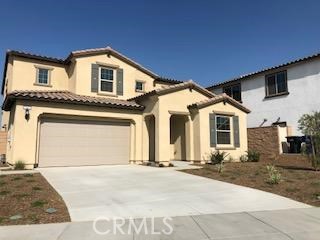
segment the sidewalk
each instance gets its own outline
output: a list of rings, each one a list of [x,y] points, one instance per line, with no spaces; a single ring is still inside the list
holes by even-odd
[[[193,216],[174,217],[172,221],[166,221],[173,226],[173,231],[171,235],[159,234],[151,235],[152,218],[147,220],[148,230],[145,229],[138,234],[132,232],[128,234],[129,219],[123,226],[124,235],[119,231],[115,234],[99,235],[94,232],[93,227],[93,222],[79,222],[37,225],[32,225],[0,227],[0,240],[74,240],[83,240],[100,239],[106,240],[110,239],[114,240],[139,239],[146,239],[150,240],[157,239],[163,239],[204,240],[212,239],[245,240],[318,240],[320,235],[320,208],[307,208],[303,209],[295,209],[271,211],[218,214],[201,215]],[[159,232],[164,229],[169,230],[162,222],[162,218],[157,218],[154,222],[154,232]],[[104,221],[96,227],[99,231],[105,231],[112,228],[111,222]],[[133,220],[138,227],[141,219]]]

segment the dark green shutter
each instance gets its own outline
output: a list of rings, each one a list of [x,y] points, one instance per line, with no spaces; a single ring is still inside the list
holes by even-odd
[[[215,114],[209,114],[209,119],[210,135],[210,147],[216,147],[216,123]]]
[[[117,95],[123,95],[123,69],[120,69],[120,68],[116,70],[117,72],[116,74],[117,78],[116,77],[117,84],[116,82],[117,88]]]
[[[234,135],[233,133],[234,137],[234,146],[238,148],[239,146],[240,148],[240,140],[239,125],[239,117],[237,116],[233,116],[233,127]]]
[[[95,64],[92,64],[91,67],[91,92],[98,92],[99,82],[99,65]]]

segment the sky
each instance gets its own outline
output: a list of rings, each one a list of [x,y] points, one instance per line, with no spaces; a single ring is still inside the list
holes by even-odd
[[[320,40],[319,17],[320,1],[270,0],[266,1],[232,0],[219,1],[211,0],[160,0],[156,1],[138,0],[87,0],[63,0],[22,1],[12,0],[0,0],[0,73],[2,77],[6,49],[19,50],[56,57],[65,58],[72,50],[110,46],[116,50],[131,58],[161,76],[182,80],[187,80],[191,79],[206,87],[215,83],[233,78],[237,76],[315,53],[320,52]]]

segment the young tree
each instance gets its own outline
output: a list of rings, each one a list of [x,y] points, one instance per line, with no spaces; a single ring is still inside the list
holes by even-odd
[[[304,134],[308,136],[310,136],[312,145],[312,155],[310,156],[312,163],[313,167],[317,170],[320,165],[320,112],[316,111],[310,114],[305,114],[299,119],[298,124],[298,129]]]

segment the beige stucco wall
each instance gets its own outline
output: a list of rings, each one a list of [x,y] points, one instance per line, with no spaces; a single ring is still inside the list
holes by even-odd
[[[141,95],[141,93],[135,91],[135,81],[140,80],[145,82],[145,91],[150,91],[154,89],[153,82],[153,78],[130,65],[126,63],[111,55],[102,54],[100,55],[91,56],[85,57],[80,57],[76,59],[76,80],[75,93],[80,94],[94,96],[101,96],[116,97],[120,99],[126,99]],[[98,63],[102,63],[114,65],[118,66],[123,69],[123,96],[117,96],[107,95],[104,93],[97,93],[91,92],[91,64],[96,64]],[[116,73],[114,76],[116,77]]]
[[[198,139],[195,145],[195,159],[204,161],[209,159],[209,155],[212,151],[219,150],[227,152],[229,154],[227,158],[232,157],[234,161],[239,161],[240,156],[247,153],[246,152],[248,148],[247,137],[247,114],[235,107],[227,103],[220,102],[214,105],[204,108],[200,109],[198,115],[199,115],[196,119],[197,123],[194,130],[196,133]],[[215,149],[210,147],[209,114],[214,112],[218,114],[223,113],[231,114],[239,117],[239,124],[240,144],[240,148],[234,148],[233,141],[233,124],[231,120],[231,145],[229,146],[217,145]]]
[[[192,160],[194,156],[193,155],[193,122],[189,114],[188,105],[202,100],[207,99],[207,97],[195,90],[184,89],[179,91],[171,93],[157,97],[156,96],[141,103],[146,106],[144,113],[146,115],[153,114],[155,117],[155,136],[156,140],[155,153],[155,162],[161,162],[167,164],[172,157],[171,153],[170,138],[170,118],[172,114],[182,114],[187,116],[188,120],[186,124],[186,146],[187,144],[186,153],[186,160]],[[145,123],[144,125],[144,133],[143,138],[144,146],[146,146],[143,151],[144,159],[147,159],[148,153],[148,141],[147,128]]]
[[[31,169],[37,161],[38,151],[39,118],[44,114],[57,114],[61,117],[74,116],[78,118],[85,117],[91,117],[92,119],[113,120],[119,119],[120,120],[127,120],[131,122],[131,139],[130,160],[142,159],[142,116],[140,112],[109,109],[89,106],[84,106],[74,105],[33,102],[26,102],[18,101],[16,105],[15,112],[13,112],[14,118],[14,126],[11,127],[9,134],[12,134],[12,144],[8,144],[7,151],[7,161],[12,164],[19,160],[23,160]],[[32,108],[30,112],[30,119],[27,121],[24,116],[26,112],[22,109],[24,105],[32,105]]]
[[[247,149],[247,119],[247,114],[235,107],[227,103],[226,104],[220,103],[195,111],[189,112],[188,105],[208,98],[195,90],[184,89],[176,92],[154,98],[150,101],[144,101],[143,104],[147,106],[144,112],[144,115],[154,114],[155,118],[155,134],[156,138],[155,155],[156,162],[168,163],[172,157],[173,146],[170,143],[170,117],[175,114],[181,114],[186,116],[188,120],[185,125],[186,143],[186,160],[192,161],[203,162],[207,161],[211,152],[220,149],[228,153],[235,161],[239,160],[240,156],[246,153]],[[233,143],[233,130],[231,133],[232,145],[228,146],[217,146],[217,148],[211,148],[210,145],[209,114],[213,112],[222,112],[239,116],[240,148],[234,148]],[[143,153],[144,159],[147,160],[148,154],[148,140],[147,129],[144,123],[143,131],[144,129],[143,140],[144,146]]]
[[[138,80],[145,82],[145,92],[168,85],[169,84],[158,84],[154,87],[154,79],[136,68],[126,63],[111,55],[103,54],[91,56],[74,58],[69,65],[65,66],[61,64],[58,64],[15,56],[10,56],[8,62],[6,78],[8,83],[7,83],[5,91],[10,92],[16,90],[68,90],[75,93],[84,95],[106,97],[116,97],[122,99],[127,99],[143,94],[140,92],[135,92],[135,82]],[[91,92],[91,63],[98,64],[102,63],[117,66],[123,69],[123,81],[124,83],[123,88],[124,96],[119,96],[103,93],[97,93]],[[50,82],[49,86],[44,86],[36,85],[36,76],[37,70],[36,66],[41,66],[45,68],[50,68]]]
[[[62,65],[41,61],[18,57],[13,57],[13,69],[10,82],[12,83],[8,85],[8,90],[7,88],[8,93],[14,90],[68,90],[68,76],[65,67]],[[53,68],[50,71],[50,83],[51,87],[47,86],[43,86],[35,85],[36,81],[36,77],[37,70],[36,66],[41,66],[47,68]]]

